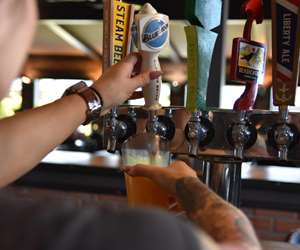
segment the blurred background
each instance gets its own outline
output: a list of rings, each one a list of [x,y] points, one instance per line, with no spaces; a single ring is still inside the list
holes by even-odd
[[[16,112],[49,103],[59,98],[67,87],[81,80],[85,80],[90,84],[101,76],[102,72],[103,23],[102,19],[103,5],[101,0],[38,0],[40,18],[34,41],[30,50],[28,59],[20,76],[13,83],[9,96],[0,103],[0,118],[12,115]],[[165,106],[173,105],[180,106],[184,105],[186,96],[187,70],[186,64],[187,58],[186,40],[184,30],[187,23],[184,19],[184,1],[162,1],[154,0],[150,2],[161,12],[166,13],[170,16],[170,44],[163,51],[160,56],[163,72],[163,84],[160,103]],[[225,109],[232,109],[234,101],[243,93],[244,86],[228,81],[228,77],[231,53],[232,39],[236,37],[241,37],[245,19],[240,9],[243,1],[229,1],[228,11],[224,10],[225,29],[223,33],[223,42],[220,46],[224,46],[222,52],[214,56],[215,63],[212,67],[215,72],[217,67],[217,78],[211,80],[208,96],[208,105]],[[260,86],[256,107],[260,109],[273,109],[270,98],[271,74],[271,29],[269,1],[264,1],[265,6],[265,22],[261,25],[254,25],[252,40],[263,42],[268,45],[268,61],[264,85]],[[76,136],[89,137],[94,133],[92,125],[80,127]],[[94,141],[91,145],[86,146],[85,150],[92,151],[98,147]],[[130,104],[143,105],[143,99],[130,101]],[[147,1],[130,1],[137,4],[137,7]],[[79,147],[83,144],[78,141],[74,148]],[[224,53],[226,57],[226,64],[222,63]],[[300,94],[296,102],[300,105]]]

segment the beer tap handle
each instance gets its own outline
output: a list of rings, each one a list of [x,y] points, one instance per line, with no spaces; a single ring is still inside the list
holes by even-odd
[[[145,102],[145,106],[150,109],[154,109],[156,110],[161,108],[161,106],[159,103],[162,81],[162,77],[158,77],[157,79],[150,80],[150,82],[147,86],[143,87],[143,90]],[[141,71],[151,70],[152,71],[161,71],[161,68],[158,57],[158,53],[150,53],[142,51],[141,53],[142,59]]]
[[[243,4],[242,9],[248,16],[246,23],[244,27],[244,32],[243,37],[246,39],[251,40],[251,34],[253,21],[255,20],[257,24],[261,24],[263,21],[263,4],[262,0],[248,0]]]
[[[273,49],[272,53],[273,63],[273,102],[275,106],[295,106],[295,101],[296,87],[297,87],[299,75],[299,60],[300,38],[300,1],[288,1],[272,0],[272,45]]]
[[[113,0],[104,0],[103,2],[104,6],[103,10],[103,31],[104,29],[103,38],[103,72],[105,72],[108,68],[122,60],[130,52],[131,40],[131,28],[133,21],[134,10],[134,6],[130,4],[121,1]],[[108,131],[107,137],[107,151],[113,153],[117,150],[117,146],[120,140],[120,134],[122,134],[122,123],[118,120],[117,107],[113,107],[111,113],[110,119],[107,123],[106,131]],[[122,19],[120,22],[120,17]]]
[[[203,1],[201,0],[188,0],[186,4],[186,19],[190,21],[192,25],[185,27],[185,31],[187,40],[187,51],[188,57],[187,61],[188,67],[188,80],[187,103],[187,109],[191,112],[207,110],[207,93],[211,64],[216,41],[218,37],[218,33],[211,31],[221,24],[222,1],[218,0]]]
[[[256,21],[257,24],[262,23],[263,19],[263,4],[262,0],[249,0],[244,3],[242,10],[247,14],[247,20],[244,27],[243,38],[235,38],[233,41],[231,68],[231,75],[230,73],[231,80],[236,81],[245,82],[246,86],[243,93],[236,101],[234,105],[234,110],[239,111],[244,111],[251,110],[253,107],[256,99],[258,88],[258,84],[263,82],[266,60],[266,47],[264,44],[257,42],[251,40],[251,35],[253,22]]]
[[[257,95],[258,89],[258,83],[252,83],[247,81],[245,89],[243,93],[235,102],[233,108],[236,111],[247,111],[252,109],[255,103]]]
[[[272,0],[272,41],[273,49],[272,53],[273,63],[273,104],[279,107],[280,121],[271,128],[268,133],[268,140],[271,146],[277,149],[278,153],[278,158],[285,161],[288,160],[288,152],[294,145],[298,143],[299,137],[299,133],[297,127],[294,125],[289,123],[288,110],[288,106],[295,106],[295,100],[296,90],[299,79],[299,66],[300,34],[300,1],[294,1],[290,2],[286,1]]]
[[[153,8],[151,4],[146,3],[135,17],[133,28],[133,39],[135,42],[137,48],[141,54],[143,61],[142,59],[141,71],[151,70],[152,71],[160,71],[161,69],[158,57],[162,49],[168,44],[169,40],[169,19],[167,15],[160,14]],[[159,103],[160,91],[162,82],[162,78],[160,77],[157,79],[151,80],[149,84],[145,87],[143,89],[145,101],[145,106],[150,110],[157,110],[161,108]]]

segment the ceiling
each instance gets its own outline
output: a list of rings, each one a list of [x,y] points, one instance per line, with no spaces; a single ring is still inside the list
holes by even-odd
[[[30,55],[45,56],[59,55],[64,56],[88,56],[93,57],[93,53],[98,54],[100,57],[102,55],[103,23],[102,21],[94,20],[40,20],[32,47],[30,51]],[[186,58],[187,54],[186,49],[186,40],[184,30],[184,26],[186,26],[187,22],[183,20],[172,20],[170,23],[170,45],[165,48],[161,54],[162,58],[170,59],[172,61],[179,61]],[[225,41],[226,51],[227,57],[230,57],[232,40],[235,37],[240,37],[242,33],[244,22],[243,20],[228,20],[227,25],[227,33]],[[255,25],[253,29],[252,38],[254,40],[266,43],[271,47],[271,21],[265,21],[265,23],[261,25]],[[269,49],[269,57],[271,57],[271,49]]]
[[[100,56],[102,55],[103,21],[91,20],[41,20],[39,23],[34,41],[30,53],[31,55],[46,56],[56,55],[71,56],[91,56],[88,52],[94,52]],[[165,48],[161,53],[161,57],[170,59],[174,61],[178,61],[183,58],[186,58],[186,41],[184,31],[185,21],[174,20],[170,22],[170,45]]]
[[[31,55],[48,56],[54,55],[71,56],[88,56],[95,59],[101,58],[102,52],[102,44],[103,24],[102,20],[103,6],[103,0],[38,0],[40,19],[35,39],[31,49]],[[170,25],[170,45],[165,48],[161,53],[161,57],[169,59],[174,62],[178,62],[186,58],[187,54],[186,49],[186,40],[184,30],[184,26],[188,24],[184,20],[186,0],[129,0],[128,2],[135,4],[143,4],[148,1],[161,12],[169,15],[171,20]],[[231,50],[232,38],[241,36],[244,22],[240,20],[245,17],[241,12],[241,7],[245,0],[229,0],[229,18],[227,22],[227,33],[225,37],[226,55],[230,56]],[[267,20],[265,24],[254,27],[253,35],[253,39],[269,43],[270,39],[270,24]],[[266,18],[270,18],[270,0],[264,0]]]
[[[103,24],[102,17],[103,7],[102,0],[39,0],[40,18],[35,37],[30,52],[31,55],[26,72],[33,72],[39,65],[41,69],[36,75],[50,75],[57,74],[61,67],[62,75],[69,71],[75,67],[74,75],[82,75],[84,70],[86,76],[93,78],[97,78],[101,72],[102,53],[103,41]],[[182,82],[186,80],[186,68],[185,64],[187,55],[187,48],[184,27],[189,24],[184,19],[184,1],[181,0],[177,2],[168,0],[151,0],[150,2],[164,12],[171,16],[170,27],[170,44],[161,52],[160,57],[174,66],[170,67],[170,79],[181,79]],[[240,12],[236,8],[245,0],[236,0],[235,3],[230,5],[230,19],[226,22],[225,48],[226,56],[230,59],[231,53],[232,39],[242,35],[244,20],[231,18],[241,17]],[[254,26],[252,35],[254,40],[264,42],[271,46],[271,34],[270,21],[266,21],[264,24]],[[55,61],[59,58],[64,57],[60,65],[55,68]],[[147,1],[129,0],[133,3],[142,3]],[[77,57],[75,66],[71,62]],[[91,77],[90,73],[92,66],[94,69]],[[80,65],[80,58],[85,58]],[[269,57],[271,57],[271,49],[269,49]],[[42,70],[42,64],[46,65]],[[92,59],[89,62],[85,59]]]
[[[40,15],[41,19],[87,19],[102,20],[103,0],[38,0],[39,6]],[[141,5],[147,2],[149,2],[163,13],[168,13],[171,19],[181,20],[185,19],[185,4],[188,0],[128,0],[128,2]],[[242,19],[246,16],[241,12],[241,7],[246,0],[227,0],[229,3],[229,19]],[[264,6],[264,14],[265,18],[270,19],[271,15],[271,10],[270,5],[271,0],[263,0]]]

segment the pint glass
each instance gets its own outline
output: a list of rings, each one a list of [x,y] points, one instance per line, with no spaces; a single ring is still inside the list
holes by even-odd
[[[170,154],[168,142],[165,141],[158,136],[146,133],[142,133],[131,138],[126,142],[124,144],[122,148],[122,165],[131,166],[138,164],[143,164],[152,165],[158,167],[168,167],[170,160]],[[159,187],[159,186],[149,179],[144,177],[132,177],[125,174],[125,178],[128,201],[129,206],[134,207],[159,207],[168,209],[169,205],[169,197],[168,193]]]

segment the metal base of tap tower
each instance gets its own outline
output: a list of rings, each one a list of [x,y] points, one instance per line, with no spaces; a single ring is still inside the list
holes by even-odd
[[[277,149],[268,140],[268,134],[271,128],[280,121],[281,115],[277,112],[254,110],[247,114],[248,119],[255,127],[257,131],[257,139],[253,146],[245,150],[243,159],[236,159],[233,155],[233,149],[227,137],[227,131],[233,123],[237,122],[239,118],[239,114],[231,110],[218,110],[210,111],[208,116],[213,125],[215,132],[213,140],[206,146],[198,149],[197,154],[191,154],[191,146],[185,135],[185,127],[192,115],[183,107],[170,107],[159,110],[160,115],[168,115],[170,118],[170,109],[172,112],[172,118],[176,127],[175,137],[170,141],[170,147],[174,157],[182,155],[191,156],[197,158],[196,164],[195,168],[200,169],[203,175],[203,181],[221,196],[235,205],[239,206],[239,200],[241,184],[241,168],[242,162],[253,161],[276,162],[279,166],[282,162],[278,157]],[[137,133],[144,132],[148,117],[147,111],[140,107],[126,106],[122,106],[118,108],[118,114],[128,114],[129,110],[136,113]],[[298,143],[288,150],[288,159],[284,163],[285,165],[290,163],[294,165],[300,162],[300,146]],[[289,123],[293,124],[300,130],[300,113],[289,113]]]

